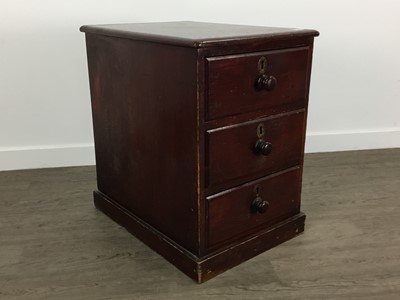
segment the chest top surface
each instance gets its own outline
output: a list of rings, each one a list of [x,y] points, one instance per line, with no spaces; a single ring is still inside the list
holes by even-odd
[[[233,45],[256,39],[273,39],[280,40],[298,37],[309,37],[318,36],[318,32],[314,30],[302,29],[254,26],[211,23],[183,21],[177,22],[139,23],[100,25],[84,25],[79,29],[83,32],[145,41],[169,44],[193,48],[216,47],[223,45]]]

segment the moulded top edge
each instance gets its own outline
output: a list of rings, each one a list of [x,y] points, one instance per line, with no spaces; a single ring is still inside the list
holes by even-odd
[[[215,47],[223,45],[243,43],[250,40],[261,39],[281,40],[286,39],[319,36],[318,31],[307,29],[302,29],[271,27],[226,24],[197,22],[181,21],[179,22],[138,23],[101,25],[85,25],[80,28],[81,32],[145,41],[162,43],[194,48]]]

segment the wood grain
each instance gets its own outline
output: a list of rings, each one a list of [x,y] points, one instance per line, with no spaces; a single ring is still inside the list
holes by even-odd
[[[206,170],[208,182],[208,188],[206,193],[209,195],[250,180],[253,180],[272,173],[292,167],[301,163],[301,159],[303,150],[303,142],[304,122],[305,114],[304,110],[289,113],[285,115],[277,115],[265,118],[215,129],[207,131],[206,138],[208,145]],[[259,138],[271,143],[272,145],[272,151],[267,155],[256,154],[254,149],[256,143]],[[265,128],[265,134],[261,137],[257,136],[259,123]]]
[[[274,107],[282,107],[276,111],[281,112],[290,107],[292,110],[304,108],[307,100],[305,91],[309,85],[307,80],[308,76],[307,67],[309,63],[309,47],[299,47],[280,50],[248,53],[244,54],[210,57],[206,58],[207,64],[208,88],[208,118],[212,120],[253,111],[262,110],[267,110]],[[275,77],[277,81],[276,87],[271,90],[258,90],[255,84],[256,80],[264,73]],[[260,73],[259,66],[259,61],[261,57],[265,58],[265,70]]]
[[[298,166],[294,168],[262,178],[214,195],[207,197],[208,207],[208,246],[210,247],[225,241],[234,239],[256,231],[257,227],[261,226],[265,227],[284,220],[297,214],[300,212],[300,204],[301,170]],[[262,213],[252,210],[252,204],[257,195],[262,200],[268,203],[266,211]],[[288,182],[292,185],[291,189],[287,188]]]
[[[278,41],[296,38],[305,38],[317,36],[320,34],[316,30],[271,27],[249,26],[228,24],[197,22],[182,21],[176,22],[165,22],[121,24],[95,25],[86,25],[79,28],[83,32],[128,39],[181,46],[185,47],[204,48],[209,48],[221,46],[242,46],[251,42],[258,42],[263,39],[267,39],[275,42]]]
[[[198,223],[198,148],[196,71],[197,53],[192,49],[92,35],[86,35],[96,157],[98,190],[113,199],[150,225],[193,253],[199,254]],[[166,70],[178,69],[166,76]],[[176,226],[177,222],[186,226]]]
[[[201,285],[197,284],[93,207],[92,201],[92,191],[95,187],[95,167],[82,167],[4,172],[0,174],[0,299],[238,299],[398,299],[400,294],[400,149],[392,149],[306,155],[303,180],[302,208],[308,214],[305,233],[238,266]]]

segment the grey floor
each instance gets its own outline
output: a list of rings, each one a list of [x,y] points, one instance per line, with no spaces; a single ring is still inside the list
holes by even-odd
[[[307,215],[306,230],[304,234],[261,255],[201,285],[196,284],[93,207],[91,193],[95,186],[95,167],[82,167],[0,172],[0,299],[234,299],[400,299],[400,149],[306,155],[303,191],[303,210]]]

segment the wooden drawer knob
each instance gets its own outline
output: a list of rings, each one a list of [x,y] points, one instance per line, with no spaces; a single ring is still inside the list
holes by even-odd
[[[274,76],[262,74],[256,81],[256,88],[259,90],[265,90],[270,91],[274,89],[277,84],[277,80]]]
[[[254,147],[255,151],[257,154],[268,155],[272,150],[272,144],[261,139],[259,139],[256,143]]]
[[[253,201],[251,205],[251,209],[254,213],[255,212],[262,214],[260,213],[265,213],[267,210],[269,206],[269,202],[264,200],[259,196],[257,196]]]

